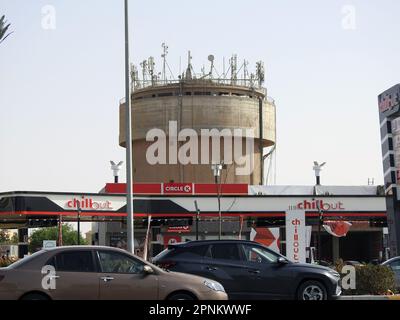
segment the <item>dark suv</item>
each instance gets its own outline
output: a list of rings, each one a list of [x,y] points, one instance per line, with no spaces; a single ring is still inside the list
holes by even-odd
[[[193,274],[217,280],[223,285],[230,299],[289,299],[312,300],[324,300],[334,298],[340,295],[341,291],[339,284],[340,275],[332,269],[316,265],[292,263],[283,256],[255,242],[238,240],[208,240],[206,241],[194,241],[170,245],[153,259],[154,263],[165,269],[173,271]]]

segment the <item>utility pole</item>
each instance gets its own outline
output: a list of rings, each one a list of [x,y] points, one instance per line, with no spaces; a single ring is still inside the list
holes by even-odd
[[[58,246],[63,246],[62,228],[62,214],[59,214],[58,227]]]
[[[318,261],[320,264],[322,255],[321,254],[321,234],[323,222],[323,208],[320,207],[319,201],[317,198],[316,204],[317,202],[318,216],[318,229],[317,234],[318,234],[317,238],[318,244],[317,255],[318,253]],[[314,193],[317,197],[318,193],[318,188],[320,185],[320,173],[322,169],[322,168],[326,163],[327,162],[322,162],[324,163],[320,164],[316,161],[314,161],[314,164],[313,169],[315,173],[316,180],[316,184],[314,188]]]
[[[220,196],[221,198],[220,183],[220,179],[221,173],[223,166],[220,162],[219,164],[214,164],[211,166],[215,180],[215,184],[217,189],[218,209],[219,217],[219,235],[218,239],[221,240],[222,234],[222,222],[221,205]],[[219,179],[219,183],[218,181]]]
[[[318,215],[318,252],[317,250],[318,255],[318,259],[319,265],[321,262],[322,255],[321,240],[321,234],[323,222],[323,212],[321,207],[320,209],[319,200],[317,200],[316,203],[317,203]]]
[[[128,4],[128,0],[125,0],[125,70],[125,104],[126,110],[125,114],[126,126],[126,177],[127,185],[126,183],[127,203],[127,249],[130,253],[134,253],[134,223],[133,200],[132,190],[133,186],[132,171],[132,157],[133,159],[132,150],[132,126],[131,103],[131,96],[129,78],[130,74],[129,49],[129,25]]]
[[[199,225],[200,211],[198,207],[197,200],[194,201],[194,202],[196,210],[196,240],[199,240]]]
[[[77,201],[77,245],[80,245],[80,221],[81,209],[79,201]]]

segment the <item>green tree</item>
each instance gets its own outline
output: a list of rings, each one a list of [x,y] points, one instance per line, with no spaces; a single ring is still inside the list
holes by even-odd
[[[10,233],[5,229],[1,229],[0,232],[0,244],[4,244],[11,245],[18,244],[19,240],[18,239],[18,234],[14,232],[10,238]]]
[[[58,240],[58,227],[50,227],[48,228],[43,228],[35,230],[31,235],[29,241],[29,250],[31,253],[36,251],[42,248],[43,244],[43,240]],[[77,240],[77,231],[72,228],[72,225],[68,224],[64,224],[62,227],[62,231],[63,245],[77,245],[78,241]],[[80,244],[83,245],[87,244],[86,240],[82,236],[80,233]]]
[[[19,242],[18,233],[14,233],[10,241],[10,244],[17,245]]]
[[[10,28],[10,23],[7,24],[7,20],[6,22],[5,17],[4,14],[0,19],[0,43],[1,43],[13,32],[8,32],[9,26]]]
[[[6,230],[1,229],[0,232],[0,244],[5,244],[9,242],[10,240],[9,236]]]

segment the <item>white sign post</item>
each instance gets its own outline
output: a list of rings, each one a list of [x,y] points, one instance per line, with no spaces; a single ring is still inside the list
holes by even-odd
[[[43,240],[43,249],[48,249],[56,247],[57,245],[56,241],[52,240]]]
[[[298,263],[306,263],[306,237],[305,214],[305,210],[290,210],[286,212],[286,257],[293,262]]]

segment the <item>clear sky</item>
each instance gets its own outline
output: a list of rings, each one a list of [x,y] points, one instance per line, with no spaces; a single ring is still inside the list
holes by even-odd
[[[199,71],[209,54],[214,54],[220,71],[223,57],[227,60],[235,52],[240,60],[246,58],[253,67],[258,59],[265,62],[267,93],[277,101],[277,184],[314,184],[313,160],[328,162],[321,176],[324,184],[349,185],[366,184],[368,177],[374,177],[376,183],[383,183],[377,101],[377,95],[389,87],[400,82],[400,44],[398,40],[400,4],[399,0],[363,1],[278,0],[216,1],[150,0],[145,1],[130,1],[131,33],[131,60],[137,64],[151,55],[155,57],[160,71],[161,43],[165,41],[169,47],[168,63],[176,74],[182,56],[182,68],[186,63],[187,49],[192,51],[194,67]],[[0,15],[5,14],[14,33],[0,45],[0,191],[29,190],[96,192],[113,179],[108,160],[125,160],[124,149],[118,146],[118,107],[120,98],[124,96],[124,65],[123,0],[46,0],[0,0]],[[46,5],[55,6],[55,29],[46,29],[52,21],[47,20]]]

